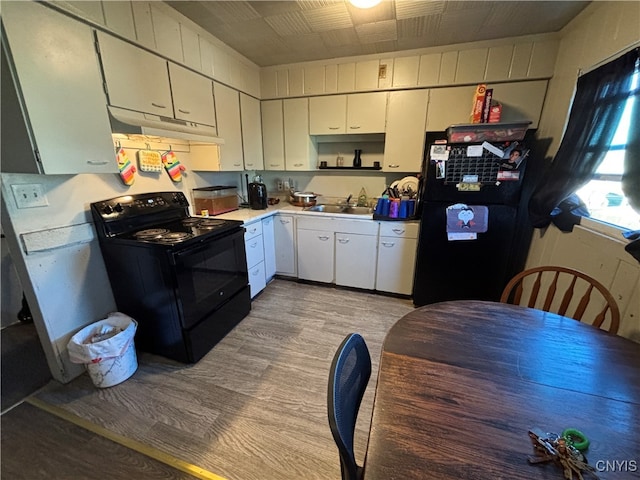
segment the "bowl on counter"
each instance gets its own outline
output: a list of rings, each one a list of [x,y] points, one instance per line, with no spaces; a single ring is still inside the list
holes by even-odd
[[[308,207],[315,206],[317,202],[317,197],[318,195],[312,192],[291,192],[289,198],[289,203],[295,206],[304,207]]]

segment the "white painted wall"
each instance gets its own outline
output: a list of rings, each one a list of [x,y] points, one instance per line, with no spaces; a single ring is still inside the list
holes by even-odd
[[[58,381],[67,382],[83,371],[81,366],[70,363],[66,351],[66,346],[71,336],[82,327],[101,319],[116,308],[98,244],[91,223],[90,203],[121,195],[157,191],[183,191],[191,201],[191,188],[225,184],[241,187],[243,179],[239,173],[200,173],[187,170],[183,175],[183,181],[175,184],[166,173],[137,173],[134,185],[126,187],[117,174],[50,175],[2,174],[2,223],[13,258],[33,314],[35,323],[53,375]],[[42,184],[49,206],[18,209],[12,192],[11,184]],[[48,231],[40,241],[41,247],[30,253],[25,251],[24,240],[36,232],[59,229],[67,226],[74,226],[66,240],[61,242]],[[83,236],[81,243],[76,243],[75,232],[84,234],[88,226],[90,237]],[[188,167],[188,159],[185,154],[183,161]]]
[[[553,138],[549,154],[554,155],[560,144],[566,123],[579,71],[587,71],[634,45],[640,45],[640,1],[623,2],[594,2],[563,30],[554,75],[551,80],[538,131],[540,138]],[[610,290],[616,299],[621,311],[621,326],[618,334],[640,342],[640,264],[623,250],[627,242],[622,238],[620,229],[608,227],[596,221],[584,218],[581,226],[577,226],[572,233],[563,233],[552,225],[546,229],[535,231],[526,267],[554,264],[576,268],[596,278]]]

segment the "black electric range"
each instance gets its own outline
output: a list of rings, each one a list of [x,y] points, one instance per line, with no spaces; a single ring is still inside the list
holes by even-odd
[[[118,309],[139,322],[136,344],[141,349],[187,363],[195,362],[201,358],[250,312],[250,299],[242,222],[189,216],[188,202],[183,192],[158,192],[123,196],[92,203],[91,208],[102,253]]]

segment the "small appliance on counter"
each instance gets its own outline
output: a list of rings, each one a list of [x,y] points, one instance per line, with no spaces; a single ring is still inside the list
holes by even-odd
[[[262,181],[262,176],[257,175],[252,182],[247,184],[248,197],[249,205],[251,209],[258,210],[267,209],[268,201],[268,196],[266,186]]]
[[[194,215],[212,216],[236,210],[239,208],[237,190],[236,186],[212,186],[208,187],[196,188],[192,190],[194,203]]]

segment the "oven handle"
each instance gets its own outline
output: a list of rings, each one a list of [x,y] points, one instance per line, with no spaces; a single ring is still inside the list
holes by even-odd
[[[170,261],[173,266],[177,265],[181,259],[207,249],[211,248],[212,244],[219,241],[224,240],[232,241],[232,237],[240,237],[244,238],[244,229],[242,228],[237,229],[214,237],[203,240],[198,244],[172,253]]]

